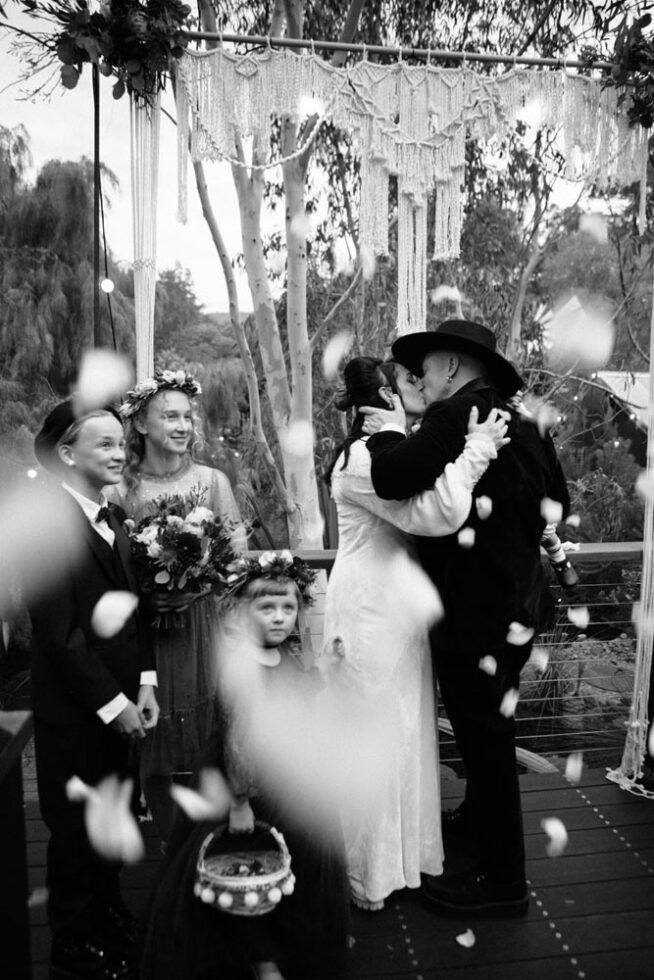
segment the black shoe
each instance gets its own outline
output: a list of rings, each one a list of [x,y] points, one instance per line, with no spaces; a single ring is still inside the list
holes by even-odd
[[[130,964],[115,951],[91,941],[78,939],[54,937],[52,945],[49,980],[135,980],[135,975]]]
[[[563,561],[551,563],[559,583],[564,590],[571,590],[575,588],[579,581],[579,577],[574,567],[568,559],[564,559]]]
[[[464,801],[458,808],[441,812],[441,828],[444,841],[449,841],[472,842],[473,838],[473,830],[467,805]]]
[[[429,910],[441,915],[453,917],[464,917],[521,916],[528,912],[528,898],[525,881],[503,882],[490,879],[478,872],[474,873],[466,873],[428,879],[422,885],[421,895],[423,903]]]

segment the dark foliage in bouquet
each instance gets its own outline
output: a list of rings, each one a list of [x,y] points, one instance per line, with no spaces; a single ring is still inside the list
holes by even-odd
[[[103,75],[116,76],[113,92],[114,98],[119,99],[125,92],[137,99],[148,100],[164,87],[171,59],[181,57],[188,41],[183,33],[192,9],[178,0],[103,0],[98,10],[92,13],[86,0],[23,0],[24,11],[52,20],[58,29],[53,46],[57,57],[62,63],[61,82],[69,90],[77,86],[85,62],[96,64]]]
[[[187,496],[175,495],[158,497],[151,505],[151,513],[145,515],[135,527],[130,521],[125,524],[130,535],[133,558],[142,589],[163,596],[173,593],[205,594],[211,591],[219,595],[225,589],[230,568],[239,559],[230,542],[234,524],[219,517],[204,505],[205,491],[198,485]],[[164,619],[157,625],[170,625]]]

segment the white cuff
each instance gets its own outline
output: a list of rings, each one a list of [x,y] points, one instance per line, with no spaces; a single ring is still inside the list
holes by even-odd
[[[122,712],[129,702],[126,696],[122,692],[108,703],[98,709],[96,713],[105,725],[109,724]]]
[[[142,686],[146,685],[155,687],[158,686],[157,675],[156,670],[150,670],[146,671],[142,671],[140,675],[140,685]]]
[[[406,436],[406,430],[402,427],[396,423],[388,422],[389,423],[384,423],[378,431],[381,432],[397,432],[405,436]]]

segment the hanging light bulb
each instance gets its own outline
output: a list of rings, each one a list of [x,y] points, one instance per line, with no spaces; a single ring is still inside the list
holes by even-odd
[[[28,469],[26,474],[29,479],[35,479],[38,475],[36,470],[32,468]]]
[[[105,278],[100,282],[100,287],[102,291],[108,294],[112,293],[115,287],[114,282],[109,278]]]

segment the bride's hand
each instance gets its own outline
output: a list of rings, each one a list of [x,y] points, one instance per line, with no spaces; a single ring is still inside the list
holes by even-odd
[[[399,426],[406,431],[406,418],[403,406],[400,397],[393,393],[391,396],[393,403],[393,409],[384,409],[376,407],[366,406],[359,407],[358,411],[366,417],[362,427],[363,432],[367,435],[371,435],[379,431],[384,424],[392,423]]]
[[[468,435],[483,435],[489,437],[493,442],[497,451],[508,444],[511,440],[506,436],[510,414],[497,408],[493,408],[483,423],[478,423],[479,413],[477,406],[472,406],[468,421]]]

